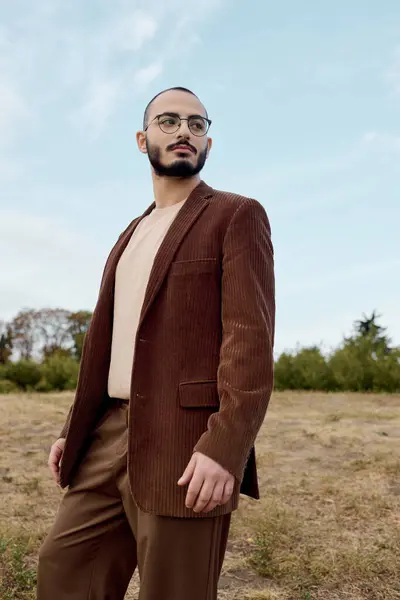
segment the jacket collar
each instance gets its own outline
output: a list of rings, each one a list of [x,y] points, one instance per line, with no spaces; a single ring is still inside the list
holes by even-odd
[[[159,290],[181,242],[192,225],[206,207],[213,194],[213,189],[201,180],[197,187],[191,192],[169,228],[159,248],[155,257],[146,290],[138,326],[139,328]],[[114,304],[115,276],[117,264],[129,241],[135,229],[142,219],[152,211],[156,205],[154,201],[140,217],[134,220],[123,233],[113,248],[106,263],[98,300],[92,319],[96,317],[98,313],[102,313],[102,323],[104,323],[104,316],[112,320]]]

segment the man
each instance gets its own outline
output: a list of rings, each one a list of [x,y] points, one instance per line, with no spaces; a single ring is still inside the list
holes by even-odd
[[[215,600],[233,510],[237,509],[240,492],[259,499],[254,443],[265,416],[273,384],[273,355],[275,315],[273,250],[268,216],[259,201],[210,188],[199,176],[213,144],[207,134],[211,123],[199,98],[185,88],[172,88],[157,95],[146,107],[143,130],[137,133],[138,150],[147,155],[151,165],[155,201],[123,231],[110,253],[104,269],[98,300],[84,342],[76,395],[64,427],[50,451],[49,468],[62,489],[68,486],[55,521],[39,552],[38,600],[122,600],[136,565],[140,576],[140,600]]]

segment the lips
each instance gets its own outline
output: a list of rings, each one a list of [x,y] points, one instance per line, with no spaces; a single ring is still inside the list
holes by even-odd
[[[173,149],[174,152],[176,150],[181,151],[186,151],[193,152],[193,151],[189,146],[183,145],[178,145],[180,146],[175,146]]]

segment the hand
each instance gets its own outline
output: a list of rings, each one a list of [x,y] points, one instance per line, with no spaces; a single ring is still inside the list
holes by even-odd
[[[182,476],[178,481],[178,485],[185,485],[190,482],[186,497],[186,507],[191,508],[196,512],[208,512],[215,508],[215,506],[225,504],[232,495],[235,478],[230,472],[226,470],[218,463],[207,456],[199,452],[194,452]]]
[[[48,461],[48,465],[53,477],[58,484],[60,483],[60,479],[59,472],[63,453],[65,445],[65,438],[59,438],[52,446],[50,452]]]

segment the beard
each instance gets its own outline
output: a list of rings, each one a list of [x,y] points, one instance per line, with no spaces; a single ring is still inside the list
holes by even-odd
[[[156,175],[158,176],[182,178],[188,178],[198,174],[203,169],[207,156],[207,147],[202,151],[198,151],[197,160],[196,164],[193,165],[187,158],[178,158],[168,165],[162,164],[160,157],[161,152],[160,148],[149,143],[146,138],[146,146],[150,163],[153,168]]]

